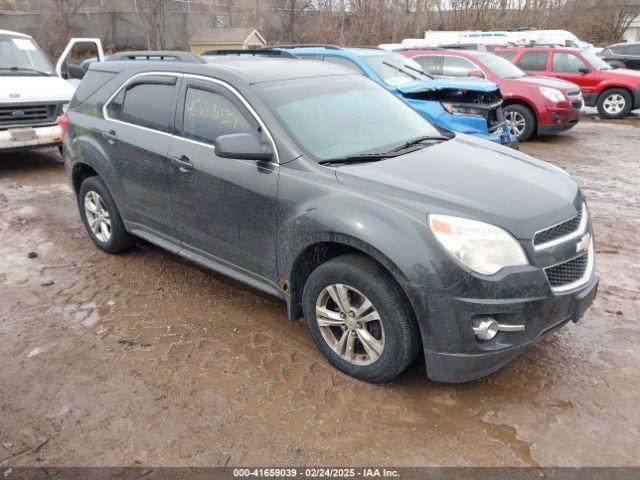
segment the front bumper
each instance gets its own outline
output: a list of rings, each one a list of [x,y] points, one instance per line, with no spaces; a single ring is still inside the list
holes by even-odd
[[[548,109],[545,115],[540,117],[538,128],[538,135],[550,135],[560,133],[570,129],[578,124],[583,106],[581,109],[567,108],[556,108]],[[581,98],[579,103],[583,104]]]
[[[633,105],[632,110],[639,109],[640,109],[640,88],[637,88],[632,90],[633,98]]]
[[[23,126],[4,130],[0,130],[0,152],[10,151],[37,147],[50,146],[61,144],[62,140],[62,133],[60,125],[56,125],[33,127],[25,127]]]
[[[472,276],[447,289],[432,288],[422,292],[418,301],[421,306],[416,309],[421,329],[428,377],[433,380],[452,383],[469,381],[483,377],[499,369],[537,342],[570,321],[577,322],[594,300],[599,280],[595,274],[584,284],[574,290],[563,293],[554,293],[549,286],[544,273],[536,267],[523,267],[506,273],[498,274],[501,278],[489,281]],[[500,331],[492,340],[484,341],[477,339],[472,330],[473,319],[488,315],[502,324],[525,325],[525,330],[512,332]]]

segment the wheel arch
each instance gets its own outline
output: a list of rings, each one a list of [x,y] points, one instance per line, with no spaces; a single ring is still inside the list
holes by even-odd
[[[632,103],[634,96],[632,89],[625,85],[617,84],[606,84],[596,98],[596,105],[605,94],[609,91],[613,89],[619,89],[624,90],[630,95]]]
[[[96,169],[90,165],[82,162],[78,162],[73,165],[71,172],[71,182],[75,193],[78,194],[79,193],[81,184],[88,178],[94,176],[100,176]]]
[[[410,282],[399,267],[390,259],[376,248],[365,242],[349,235],[337,234],[333,235],[327,235],[306,246],[293,260],[287,276],[288,302],[288,315],[291,320],[298,320],[302,315],[302,294],[306,281],[311,273],[318,267],[324,263],[343,254],[352,253],[358,254],[368,258],[380,265],[394,282],[399,286],[410,306],[413,315],[415,316],[415,311],[413,303],[404,287]]]
[[[535,104],[525,99],[518,97],[511,97],[503,101],[503,109],[511,105],[520,105],[526,107],[530,109],[534,115],[535,124],[534,127],[536,129],[539,122],[540,113],[536,107]]]

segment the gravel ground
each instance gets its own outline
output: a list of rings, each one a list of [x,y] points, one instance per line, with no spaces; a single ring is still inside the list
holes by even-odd
[[[582,186],[590,204],[597,240],[597,269],[602,281],[596,302],[579,324],[570,324],[488,378],[461,386],[429,382],[419,361],[392,385],[373,386],[355,381],[330,367],[313,345],[302,324],[287,322],[284,304],[142,242],[127,254],[108,256],[95,248],[85,233],[62,165],[55,150],[0,155],[0,466],[90,466],[283,465],[418,466],[427,465],[640,466],[640,266],[640,203],[640,119],[612,123],[588,118],[568,133],[523,144],[521,149],[568,170]]]

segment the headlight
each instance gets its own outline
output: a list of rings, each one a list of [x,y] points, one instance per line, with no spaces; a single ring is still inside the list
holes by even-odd
[[[528,265],[528,260],[520,245],[511,234],[496,226],[478,221],[457,217],[441,215],[429,215],[428,220],[429,226],[436,238],[448,252],[468,267],[481,274],[492,275],[498,272],[503,268],[509,266]]]
[[[539,87],[541,94],[551,101],[555,103],[559,103],[560,102],[565,101],[565,97],[563,93],[557,89],[546,87]]]
[[[440,103],[446,111],[451,114],[456,115],[475,115],[484,116],[484,109],[466,105],[457,104],[445,102]]]
[[[69,106],[69,102],[67,102],[62,104],[62,113],[66,113],[67,110]]]

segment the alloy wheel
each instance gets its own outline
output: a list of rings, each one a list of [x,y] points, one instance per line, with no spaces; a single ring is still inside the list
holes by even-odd
[[[623,111],[626,105],[626,100],[622,95],[618,94],[612,94],[605,98],[602,105],[605,112],[610,115],[616,115]]]
[[[507,110],[505,113],[506,120],[511,134],[520,137],[526,128],[526,120],[524,116],[520,113],[516,111]]]
[[[385,345],[385,339],[384,328],[378,312],[370,300],[363,294],[353,287],[343,284],[333,284],[324,288],[319,295],[316,302],[316,320],[320,331],[324,339],[331,349],[344,360],[356,365],[369,365],[377,361],[383,353]]]
[[[84,210],[88,224],[95,237],[101,242],[106,243],[108,242],[111,236],[111,218],[102,198],[97,192],[91,190],[86,193],[84,200]]]

